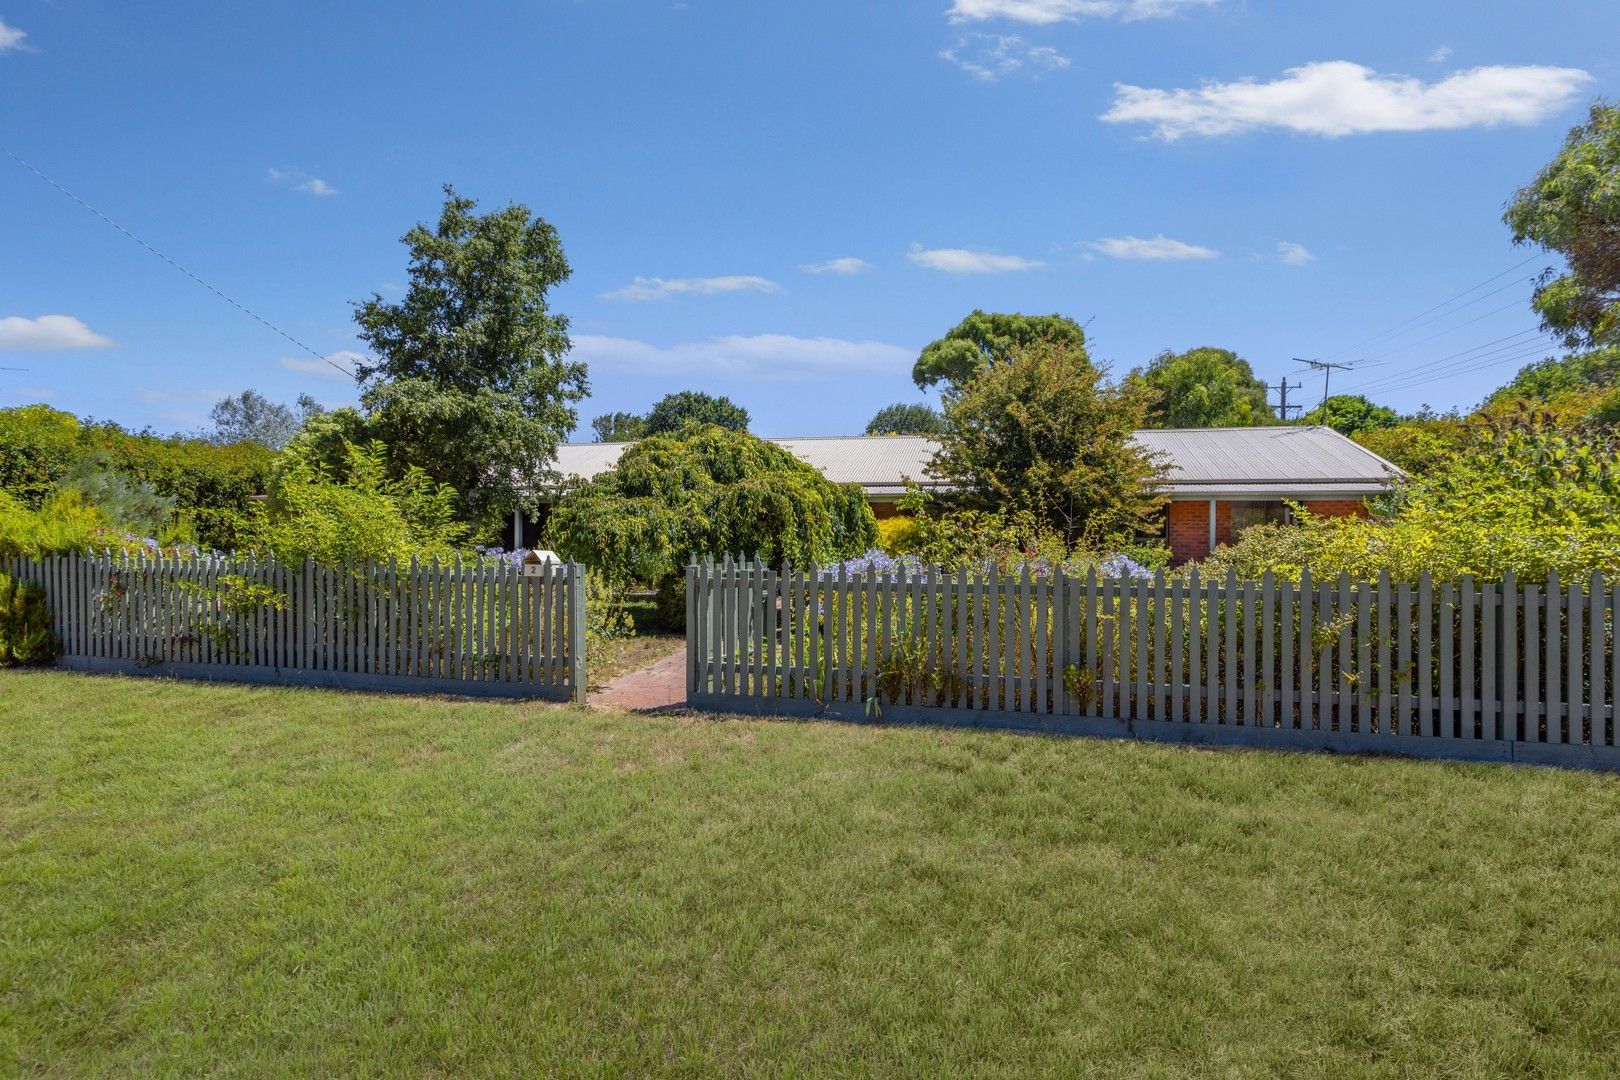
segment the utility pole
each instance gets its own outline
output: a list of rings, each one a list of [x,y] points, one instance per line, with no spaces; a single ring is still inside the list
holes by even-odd
[[[1338,363],[1310,359],[1294,358],[1296,362],[1308,365],[1312,370],[1321,370],[1324,374],[1324,385],[1322,403],[1324,407],[1329,395],[1329,387],[1332,370],[1350,370],[1353,366],[1352,364]]]
[[[1274,390],[1279,393],[1279,403],[1276,407],[1280,418],[1284,423],[1290,419],[1290,411],[1298,411],[1303,407],[1297,404],[1290,405],[1288,398],[1291,390],[1301,389],[1303,384],[1299,382],[1290,384],[1285,376],[1278,386],[1268,386],[1267,391]]]

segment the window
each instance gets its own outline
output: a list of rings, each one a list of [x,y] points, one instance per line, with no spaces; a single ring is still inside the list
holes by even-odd
[[[1278,524],[1286,524],[1292,521],[1288,506],[1280,500],[1274,501],[1241,501],[1231,503],[1231,528],[1234,539],[1240,536],[1247,529],[1255,525],[1267,523]]]

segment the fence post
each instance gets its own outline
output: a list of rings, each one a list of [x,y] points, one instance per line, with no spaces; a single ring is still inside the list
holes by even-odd
[[[572,684],[572,699],[575,704],[585,705],[587,695],[585,566],[576,563],[569,566],[569,659]]]

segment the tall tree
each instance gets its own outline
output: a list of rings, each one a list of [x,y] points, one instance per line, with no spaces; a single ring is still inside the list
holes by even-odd
[[[357,364],[370,434],[386,443],[395,473],[414,463],[436,481],[456,488],[461,517],[487,533],[503,515],[521,504],[539,480],[550,477],[558,443],[578,422],[573,404],[588,394],[586,365],[565,359],[571,345],[566,317],[549,309],[546,294],[571,275],[556,229],[518,203],[486,214],[474,214],[475,202],[445,185],[445,200],[436,228],[419,224],[401,239],[410,252],[410,284],[401,302],[388,304],[379,293],[354,306],[360,333],[378,359]]]
[[[944,336],[924,347],[914,366],[913,377],[918,386],[926,389],[939,383],[962,384],[983,368],[1006,360],[1015,351],[1042,342],[1070,350],[1072,354],[1084,358],[1085,333],[1081,325],[1062,315],[1035,316],[986,312],[976,309]]]
[[[1150,415],[1149,425],[1158,428],[1200,428],[1258,426],[1276,422],[1267,403],[1267,386],[1255,376],[1249,363],[1230,350],[1205,346],[1178,353],[1163,351],[1144,368],[1136,369],[1129,375],[1160,393]]]
[[[1132,437],[1145,421],[1154,393],[1135,380],[1109,384],[1080,347],[1044,341],[1014,352],[944,395],[945,428],[931,471],[954,491],[955,502],[967,508],[1032,513],[1059,532],[1066,546],[1094,546],[1135,532],[1163,502],[1160,488],[1166,467]]]
[[[215,428],[208,436],[210,441],[223,445],[253,441],[272,449],[282,449],[307,420],[324,413],[324,408],[309,394],[299,394],[294,407],[271,401],[255,390],[249,389],[221,400],[211,409],[210,418]]]
[[[600,415],[592,419],[591,424],[596,443],[633,441],[645,435],[646,419],[639,415],[623,411],[617,411]]]
[[[714,425],[730,430],[746,431],[749,421],[748,411],[724,396],[717,396],[695,391],[682,391],[666,395],[656,403],[645,417],[643,434],[652,435],[681,431],[687,424]]]
[[[938,410],[925,403],[895,403],[880,409],[865,428],[866,435],[935,435],[943,428],[943,418]]]
[[[1400,416],[1392,408],[1377,404],[1361,394],[1342,394],[1328,397],[1323,403],[1303,416],[1302,423],[1328,426],[1343,434],[1352,436],[1371,429],[1392,427],[1400,423]]]
[[[1620,344],[1620,107],[1600,102],[1593,105],[1587,123],[1571,130],[1561,152],[1510,202],[1504,216],[1516,243],[1532,243],[1565,256],[1569,272],[1557,276],[1550,270],[1541,279],[1532,303],[1548,330],[1562,335],[1570,348]]]

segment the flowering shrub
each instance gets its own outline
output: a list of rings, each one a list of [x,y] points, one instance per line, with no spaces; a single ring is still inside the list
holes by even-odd
[[[910,576],[921,574],[925,568],[922,562],[916,555],[892,556],[874,547],[860,555],[822,569],[817,573],[822,579],[835,580],[842,575],[851,579],[859,579],[904,573]]]
[[[975,562],[962,562],[956,568],[937,567],[946,577],[966,568],[973,575],[988,575],[993,569],[1005,579],[1021,577],[1027,568],[1031,579],[1042,579],[1061,571],[1071,576],[1081,577],[1094,570],[1099,577],[1133,579],[1154,577],[1154,571],[1129,555],[1118,553],[1099,560],[1078,554],[1065,559],[1052,560],[1032,549],[1023,551],[1000,550]],[[860,556],[820,569],[817,576],[824,580],[837,580],[841,577],[852,580],[903,574],[910,578],[921,576],[930,568],[918,555],[893,556],[873,548]]]
[[[498,545],[485,547],[481,546],[474,546],[473,551],[474,555],[481,560],[507,565],[517,568],[521,568],[528,553],[528,549],[507,550]]]

